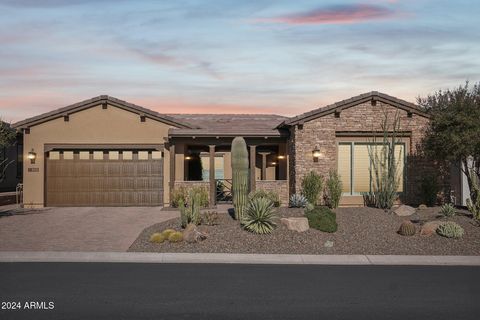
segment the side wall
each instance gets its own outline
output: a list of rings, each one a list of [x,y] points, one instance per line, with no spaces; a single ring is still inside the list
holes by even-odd
[[[407,163],[406,192],[405,202],[419,203],[419,188],[423,173],[431,169],[432,165],[424,161],[419,155],[420,151],[419,147],[428,125],[429,119],[414,114],[409,118],[407,112],[377,100],[375,107],[369,101],[341,111],[339,118],[335,118],[334,113],[306,122],[301,126],[292,127],[289,144],[291,192],[300,192],[302,179],[311,169],[326,177],[330,169],[337,169],[337,132],[351,132],[352,136],[357,132],[381,131],[381,124],[384,118],[384,110],[386,111],[389,119],[393,119],[397,109],[400,115],[401,126],[400,131],[410,131],[409,151],[407,149]],[[364,204],[360,196],[355,199],[348,199],[345,195],[342,200],[343,204],[356,205]],[[317,147],[324,153],[324,157],[314,162],[311,152]]]
[[[141,122],[138,114],[123,110],[110,105],[105,110],[99,105],[94,107],[69,115],[69,121],[64,121],[63,117],[30,127],[30,134],[24,134],[24,204],[28,207],[42,207],[44,203],[45,156],[44,149],[45,144],[163,144],[168,136],[169,125],[147,118],[145,122]],[[164,203],[169,203],[169,189],[168,184],[169,176],[169,150],[164,149]],[[31,164],[26,155],[32,150],[37,154],[35,164]]]

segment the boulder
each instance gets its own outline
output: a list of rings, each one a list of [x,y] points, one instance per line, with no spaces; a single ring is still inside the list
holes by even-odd
[[[420,204],[418,208],[420,210],[426,210],[428,208],[427,205],[423,204]]]
[[[279,221],[287,227],[287,229],[299,232],[304,232],[308,230],[309,228],[308,219],[304,217],[291,217],[287,218],[283,218]]]
[[[416,209],[410,206],[404,205],[400,205],[400,206],[394,209],[393,212],[398,216],[410,216],[416,212]]]
[[[422,227],[420,233],[420,235],[425,236],[431,236],[432,234],[436,234],[436,231],[438,227],[442,224],[443,224],[443,221],[428,221],[430,222],[426,222]]]
[[[207,234],[200,232],[194,224],[190,223],[186,227],[183,233],[183,240],[189,243],[196,243],[204,240],[207,238]]]

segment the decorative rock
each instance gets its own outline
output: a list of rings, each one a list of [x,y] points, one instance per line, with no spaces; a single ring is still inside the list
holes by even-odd
[[[395,209],[394,208],[394,213],[398,216],[409,216],[415,213],[416,209],[410,206],[404,205],[402,205]]]
[[[196,225],[189,223],[186,227],[183,233],[183,240],[189,243],[196,243],[204,240],[207,238],[207,234],[201,232],[197,229]]]
[[[334,246],[334,242],[332,241],[327,240],[324,244],[324,247],[330,248]]]
[[[420,204],[418,208],[420,210],[424,210],[428,208],[427,205],[423,204]]]
[[[432,234],[436,234],[436,231],[441,224],[443,224],[443,221],[429,221],[431,222],[426,222],[422,227],[420,233],[420,235],[425,236],[431,236]]]
[[[287,218],[283,218],[279,221],[287,227],[287,229],[299,232],[304,232],[308,230],[309,228],[308,219],[304,217],[291,217]]]

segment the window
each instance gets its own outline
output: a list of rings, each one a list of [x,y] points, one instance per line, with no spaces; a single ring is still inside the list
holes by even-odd
[[[360,142],[341,142],[338,146],[338,172],[343,184],[343,191],[344,195],[359,195],[365,192],[370,192],[372,189],[372,165],[369,154],[369,150],[374,153],[381,154],[381,148],[368,143]],[[405,152],[405,144],[400,143],[395,146],[395,155],[397,166],[397,171],[399,182],[398,192],[403,192],[404,188],[404,174]]]
[[[224,179],[224,160],[223,156],[215,156],[215,179]],[[203,155],[199,158],[201,158],[202,172],[202,180],[205,181],[209,181],[210,175],[210,160],[209,156],[203,156]]]

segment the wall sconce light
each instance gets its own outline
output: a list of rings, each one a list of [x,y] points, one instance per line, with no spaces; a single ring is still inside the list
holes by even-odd
[[[276,162],[272,162],[271,164],[272,166],[276,166],[278,164]]]
[[[319,157],[320,158],[324,156],[323,155],[321,151],[318,147],[317,145],[314,150],[313,149],[312,154],[314,162],[318,162]]]
[[[33,147],[32,149],[29,153],[28,151],[28,159],[30,159],[31,163],[31,164],[35,164],[36,154],[34,151]]]
[[[185,156],[185,160],[190,160],[193,158],[190,156]]]
[[[285,155],[278,155],[277,159],[278,158],[280,160],[281,160],[285,159]]]

